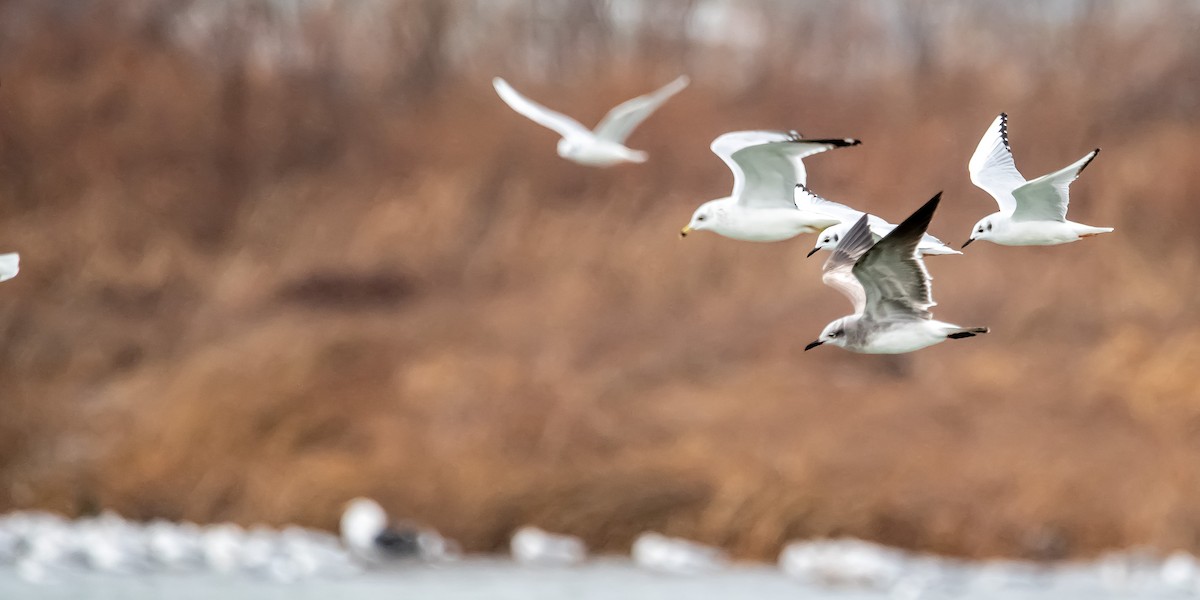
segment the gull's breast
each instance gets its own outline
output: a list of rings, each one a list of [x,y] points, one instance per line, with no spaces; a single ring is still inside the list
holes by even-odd
[[[1003,230],[996,233],[992,241],[1005,245],[1016,246],[1039,245],[1054,245],[1071,242],[1078,239],[1078,235],[1068,223],[1055,221],[1009,221]]]
[[[809,223],[802,211],[783,208],[746,208],[734,206],[729,209],[723,222],[713,227],[714,231],[726,237],[743,241],[764,242],[773,242],[787,240],[804,233],[814,233],[815,229]]]
[[[899,354],[915,351],[941,342],[946,339],[945,334],[940,328],[933,326],[933,321],[923,320],[915,320],[895,324],[869,333],[856,351],[869,354]]]

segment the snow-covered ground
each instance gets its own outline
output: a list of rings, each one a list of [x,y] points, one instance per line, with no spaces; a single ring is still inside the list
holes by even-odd
[[[981,564],[967,566],[943,582],[933,582],[918,576],[888,588],[853,584],[831,585],[793,578],[768,565],[738,565],[724,570],[686,576],[664,574],[640,568],[626,559],[604,558],[574,567],[527,567],[503,559],[470,559],[443,565],[418,564],[383,572],[369,572],[333,578],[318,578],[287,584],[261,579],[206,572],[141,574],[133,576],[87,571],[66,572],[52,582],[33,583],[23,580],[13,567],[0,567],[0,599],[21,599],[226,600],[315,599],[342,598],[353,600],[396,599],[461,600],[472,599],[501,600],[618,599],[625,600],[686,598],[692,600],[747,598],[766,600],[778,598],[833,599],[936,599],[969,598],[976,600],[1093,600],[1114,598],[1187,598],[1186,591],[1155,578],[1120,583],[1109,581],[1091,565],[1040,571],[1026,565]]]
[[[702,569],[666,569],[647,559],[644,547],[631,558],[610,556],[588,559],[573,555],[569,563],[525,564],[501,557],[400,561],[385,567],[357,562],[334,535],[292,527],[276,530],[263,527],[246,529],[230,524],[204,526],[163,522],[133,523],[111,514],[72,522],[47,513],[16,513],[0,517],[0,599],[272,599],[343,598],[362,600],[403,598],[449,600],[478,598],[491,600],[687,598],[693,600],[737,598],[894,599],[1026,599],[1183,598],[1200,595],[1200,563],[1191,555],[1179,553],[1164,558],[1141,552],[1114,553],[1096,561],[1045,565],[1011,561],[969,562],[908,553],[856,540],[799,541],[785,548],[776,565],[714,561],[715,550],[650,533],[639,544],[669,547],[672,554],[693,553],[707,558]]]

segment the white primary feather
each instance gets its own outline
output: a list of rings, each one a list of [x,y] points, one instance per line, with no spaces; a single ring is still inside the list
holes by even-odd
[[[974,184],[990,194],[997,202],[1002,212],[1009,213],[1015,208],[1016,204],[1012,191],[1026,182],[1015,166],[1007,135],[1007,114],[1001,113],[993,122],[983,136],[969,162],[968,167],[971,180]]]
[[[5,281],[14,277],[19,273],[19,254],[15,253],[9,253],[7,254],[0,254],[0,281]]]
[[[518,92],[502,78],[497,77],[493,79],[493,85],[502,100],[517,112],[533,121],[558,133],[565,138],[580,136],[591,137],[592,133],[584,126],[573,118],[552,110],[524,96]]]
[[[691,80],[685,75],[678,78],[656,91],[628,100],[609,111],[592,132],[601,139],[623,144],[635,128],[670,98],[687,87]]]

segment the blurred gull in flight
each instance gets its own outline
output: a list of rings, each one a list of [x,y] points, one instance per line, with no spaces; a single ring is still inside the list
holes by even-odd
[[[375,501],[365,498],[357,498],[348,503],[340,522],[340,532],[343,543],[354,556],[368,563],[379,564],[405,559],[437,560],[455,558],[458,554],[457,547],[436,532],[408,524],[391,523],[382,507]]]
[[[0,281],[5,281],[14,277],[19,273],[19,255],[16,253],[8,253],[6,254],[0,254]]]
[[[690,575],[720,569],[726,565],[727,557],[721,550],[679,538],[670,538],[654,532],[647,532],[639,536],[632,545],[631,554],[635,563],[642,567],[652,570],[668,573]]]
[[[795,197],[795,187],[808,181],[802,158],[835,148],[858,145],[857,139],[804,139],[794,131],[738,131],[721,135],[712,142],[711,148],[734,173],[734,185],[730,196],[704,203],[695,211],[689,224],[680,231],[681,238],[693,231],[707,230],[732,239],[761,242],[783,241],[804,233],[813,233],[840,223],[841,217],[813,207],[798,206]]]
[[[809,208],[837,216],[841,218],[841,222],[820,232],[817,237],[817,243],[807,256],[811,256],[821,250],[832,251],[853,225],[865,213],[839,203],[828,200],[814,193],[803,184],[798,184],[796,188],[796,204],[802,208]],[[929,255],[962,254],[926,232],[922,237],[917,249],[922,256]],[[894,225],[874,215],[868,215],[868,223],[873,239],[877,241],[896,227]]]
[[[987,130],[969,162],[969,173],[973,183],[990,194],[998,203],[1000,210],[980,220],[974,227],[969,239],[963,244],[964,248],[975,240],[986,240],[997,244],[1014,246],[1035,245],[1057,245],[1112,231],[1110,227],[1094,227],[1066,220],[1069,198],[1068,187],[1100,152],[1097,148],[1074,163],[1060,170],[1027,182],[1016,169],[1007,135],[1007,114],[1001,113]]]
[[[516,561],[525,564],[556,565],[572,565],[581,563],[587,558],[587,550],[583,540],[573,536],[550,533],[537,527],[525,526],[516,531],[511,539],[510,546],[511,554]]]
[[[493,85],[503,101],[516,111],[535,122],[556,132],[562,136],[557,145],[557,152],[561,157],[583,165],[605,167],[627,162],[641,163],[647,161],[647,154],[642,151],[632,150],[624,145],[625,141],[635,128],[671,97],[684,89],[689,83],[688,76],[681,76],[654,92],[629,100],[612,109],[601,121],[594,130],[590,130],[574,119],[545,107],[523,96],[502,78],[493,78]]]
[[[863,215],[840,242],[824,266],[823,281],[851,300],[856,313],[831,322],[816,340],[805,347],[806,351],[826,343],[831,343],[853,352],[877,354],[894,354],[910,352],[951,339],[969,337],[989,332],[985,327],[964,328],[932,319],[929,309],[935,305],[931,296],[930,278],[916,249],[931,220],[941,196],[940,192],[877,243],[873,243],[867,216]]]

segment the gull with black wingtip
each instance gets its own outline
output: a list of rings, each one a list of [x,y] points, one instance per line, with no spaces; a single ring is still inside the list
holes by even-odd
[[[795,197],[797,205],[802,208],[806,207],[842,217],[841,222],[818,233],[816,245],[805,256],[809,257],[821,250],[832,251],[855,223],[864,213],[845,205],[824,198],[814,193],[803,184],[798,184]],[[917,249],[922,256],[931,255],[962,254],[926,232],[922,237]],[[868,225],[873,237],[877,241],[895,228],[896,226],[874,215],[868,215]]]
[[[823,281],[846,296],[854,307],[854,314],[836,320],[827,325],[819,338],[806,346],[806,351],[827,343],[858,353],[877,354],[897,354],[910,352],[949,340],[969,337],[990,332],[987,327],[964,327],[934,320],[929,309],[935,305],[931,295],[931,280],[917,249],[940,200],[940,192],[875,244],[866,215],[862,216],[839,243],[823,267]]]
[[[963,248],[977,240],[984,240],[1007,246],[1058,245],[1113,231],[1112,227],[1095,227],[1066,220],[1069,201],[1069,186],[1100,152],[1097,148],[1069,166],[1027,182],[1016,168],[1007,136],[1007,114],[1001,113],[993,122],[981,140],[969,162],[968,168],[972,182],[992,196],[1001,209],[977,222]]]
[[[805,139],[793,131],[738,131],[721,135],[712,142],[711,150],[721,158],[734,174],[734,185],[730,196],[706,202],[696,209],[688,225],[682,228],[679,236],[684,237],[694,231],[711,231],[725,237],[742,241],[769,242],[781,241],[806,233],[814,233],[841,222],[840,217],[818,209],[798,206],[795,197],[795,185],[807,183],[807,174],[802,158],[836,148],[859,145],[857,139]]]

